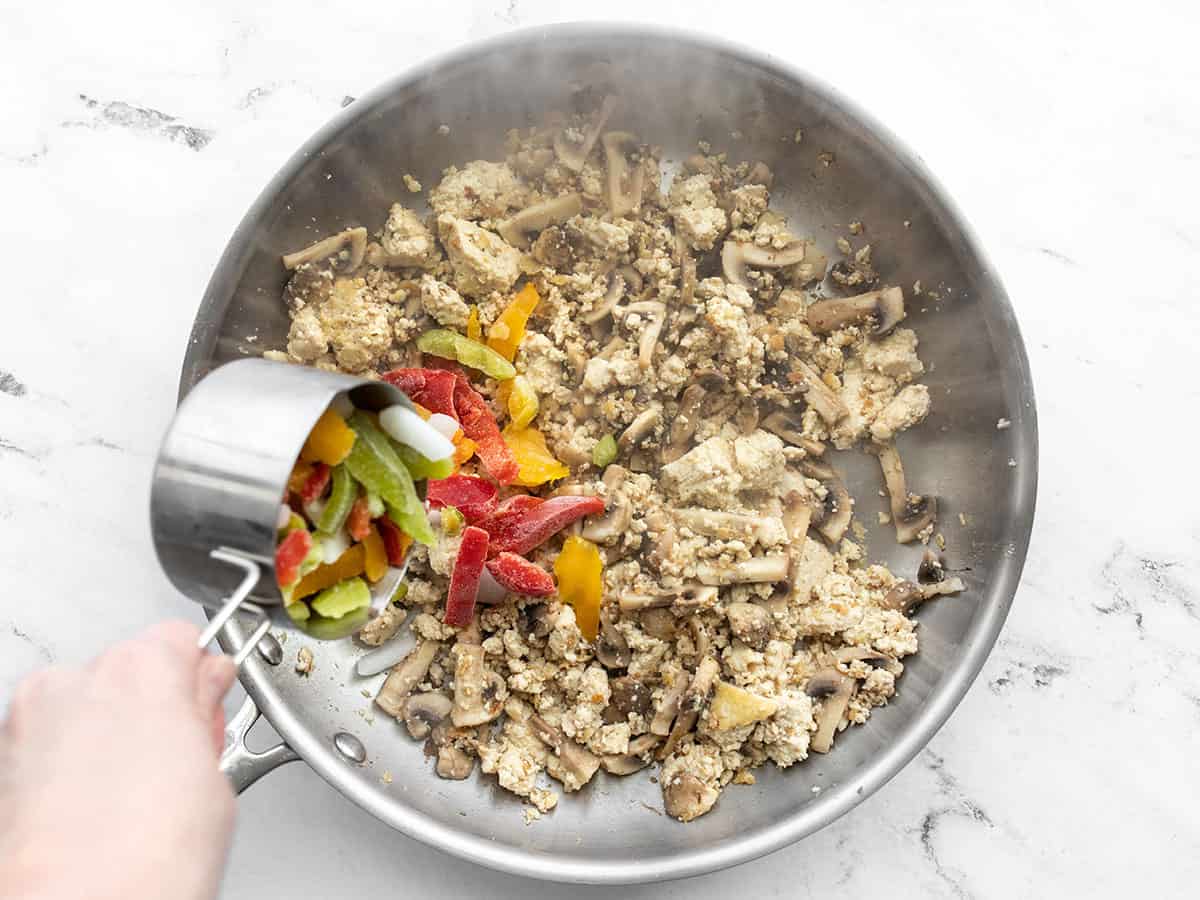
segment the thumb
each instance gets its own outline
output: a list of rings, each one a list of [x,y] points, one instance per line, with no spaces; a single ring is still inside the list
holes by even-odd
[[[223,716],[221,702],[236,678],[237,669],[231,657],[221,654],[205,655],[201,661],[197,675],[196,699],[198,712],[202,720],[213,722],[214,742],[215,749],[219,753],[223,745]]]

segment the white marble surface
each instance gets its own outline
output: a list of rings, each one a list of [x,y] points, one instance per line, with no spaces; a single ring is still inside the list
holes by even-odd
[[[749,16],[734,6],[610,1],[593,9],[610,18],[646,18],[716,32],[796,61],[861,102],[921,153],[977,227],[1012,295],[1030,351],[1041,413],[1042,482],[1034,541],[1019,596],[996,651],[958,712],[912,765],[854,812],[809,840],[749,866],[685,883],[633,890],[569,889],[576,896],[830,896],[883,890],[896,897],[1193,896],[1200,873],[1200,650],[1200,491],[1196,486],[1196,412],[1200,396],[1190,365],[1200,330],[1200,130],[1195,5],[1148,0],[1131,9],[1084,2],[755,4]],[[435,4],[262,2],[42,2],[0,8],[0,187],[4,282],[0,331],[0,703],[23,672],[52,660],[80,661],[111,640],[162,617],[197,613],[167,586],[151,555],[146,513],[149,466],[173,404],[181,355],[197,301],[219,253],[248,204],[290,152],[336,109],[405,65],[475,38],[562,17],[556,4],[531,0]],[[497,875],[447,859],[378,825],[298,764],[278,771],[246,795],[224,896],[564,896],[568,889]]]

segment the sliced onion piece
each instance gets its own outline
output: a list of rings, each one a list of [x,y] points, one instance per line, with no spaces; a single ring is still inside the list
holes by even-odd
[[[495,605],[501,603],[509,593],[494,577],[485,566],[481,574],[476,602],[485,605]]]
[[[334,563],[351,545],[351,539],[345,527],[332,534],[320,534],[322,559],[323,563],[327,565]]]
[[[448,458],[454,454],[453,442],[423,420],[419,415],[403,406],[395,405],[381,411],[379,415],[380,424],[390,437],[401,443],[411,447],[432,462]]]
[[[458,431],[460,427],[459,423],[455,419],[448,415],[441,413],[434,413],[426,423],[436,430],[446,438],[452,440],[454,436]]]
[[[393,667],[406,657],[416,644],[416,638],[411,631],[405,629],[383,645],[361,656],[356,663],[356,671],[359,676],[368,677],[376,675]]]
[[[345,392],[336,395],[329,406],[340,416],[344,419],[348,419],[353,414],[355,410],[353,403]]]
[[[281,504],[277,518],[277,530],[281,530],[287,526],[291,520],[292,512],[291,508],[286,504]]]

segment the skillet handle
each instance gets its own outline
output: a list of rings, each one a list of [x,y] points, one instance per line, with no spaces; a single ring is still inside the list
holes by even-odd
[[[240,795],[259,779],[281,765],[298,759],[296,752],[283,741],[261,753],[248,750],[245,741],[246,735],[260,716],[260,711],[252,698],[247,697],[241,707],[225,727],[225,748],[220,756],[219,770],[229,778],[235,793]]]

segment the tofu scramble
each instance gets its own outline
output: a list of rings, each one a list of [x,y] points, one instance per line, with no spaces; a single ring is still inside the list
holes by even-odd
[[[442,778],[464,779],[478,767],[543,814],[604,771],[624,776],[658,764],[665,810],[684,823],[710,811],[728,783],[753,784],[753,769],[769,761],[783,768],[832,749],[836,736],[888,701],[919,638],[911,614],[922,601],[964,589],[928,552],[917,582],[865,561],[864,548],[849,537],[854,508],[833,452],[862,448],[878,457],[898,541],[928,541],[935,525],[936,499],[909,492],[894,437],[927,417],[930,397],[901,288],[881,282],[866,244],[856,250],[843,238],[832,262],[770,207],[773,174],[767,167],[703,150],[685,160],[664,192],[661,150],[609,125],[617,103],[609,97],[588,115],[548,117],[542,126],[508,132],[505,159],[449,167],[428,193],[428,216],[398,201],[377,233],[354,227],[286,257],[289,341],[270,358],[391,380],[422,405],[424,372],[455,371],[482,400],[519,472],[479,455],[456,454],[457,477],[490,482],[499,505],[465,519],[450,502],[429,514],[434,538],[409,550],[407,590],[356,636],[367,647],[386,647],[408,623],[417,646],[391,669],[375,703],[426,745]],[[546,498],[601,498],[603,510],[574,521],[522,553],[554,583],[534,597],[482,575],[469,622],[448,625],[447,604],[465,531],[487,531],[494,544],[501,519]],[[512,373],[481,360],[475,347],[488,347],[511,362]],[[445,414],[469,421],[452,402]]]

